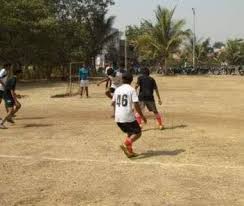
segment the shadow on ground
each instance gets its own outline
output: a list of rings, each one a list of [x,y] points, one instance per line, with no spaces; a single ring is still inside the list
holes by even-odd
[[[168,151],[148,151],[144,153],[142,153],[137,157],[134,159],[144,159],[152,157],[161,156],[175,156],[180,154],[186,151],[183,149],[176,149],[178,150]]]
[[[17,120],[39,120],[47,118],[45,117],[23,117],[19,118],[14,118]]]
[[[42,127],[49,127],[53,125],[51,124],[28,124],[24,125],[24,128],[34,128],[37,127],[35,128]]]
[[[166,127],[162,130],[160,131],[168,130],[172,130],[180,128],[185,128],[189,126],[185,125],[175,125],[177,126],[167,127]],[[141,131],[146,132],[156,130],[160,130],[157,128],[150,128],[148,129],[144,129]]]

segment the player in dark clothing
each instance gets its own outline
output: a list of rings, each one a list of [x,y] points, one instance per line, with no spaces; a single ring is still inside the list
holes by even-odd
[[[151,76],[150,78],[150,72],[148,68],[144,68],[142,71],[142,75],[138,77],[137,83],[136,86],[136,91],[139,87],[139,98],[140,104],[142,111],[146,106],[149,111],[154,113],[156,119],[160,129],[162,129],[164,128],[162,118],[157,109],[155,102],[154,95],[154,91],[156,91],[156,94],[158,98],[158,101],[159,105],[162,105],[162,103],[158,89],[156,82]],[[140,126],[142,126],[142,120],[139,114],[136,113],[136,118]]]
[[[21,108],[21,104],[18,102],[17,97],[15,91],[16,87],[17,75],[21,73],[21,70],[16,70],[18,71],[14,71],[14,75],[12,78],[8,79],[5,86],[4,97],[5,105],[7,109],[7,114],[5,118],[2,121],[0,125],[0,129],[5,129],[4,123],[7,121],[14,123],[14,122],[12,119],[13,115]]]

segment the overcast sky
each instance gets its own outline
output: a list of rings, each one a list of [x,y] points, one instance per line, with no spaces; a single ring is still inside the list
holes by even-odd
[[[177,18],[182,18],[186,20],[188,28],[192,28],[192,7],[196,8],[196,30],[198,38],[204,37],[210,37],[214,41],[221,40],[219,41],[224,41],[229,38],[244,38],[244,0],[115,0],[115,6],[110,8],[109,15],[113,15],[117,17],[116,18],[115,27],[119,28],[120,30],[124,30],[125,26],[133,24],[138,25],[142,19],[154,20],[154,12],[158,4],[159,5],[164,6],[171,8],[178,4],[175,16]]]

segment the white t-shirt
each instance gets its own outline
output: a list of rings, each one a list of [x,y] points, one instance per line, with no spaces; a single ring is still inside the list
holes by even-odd
[[[132,87],[128,84],[124,84],[115,90],[115,91],[112,102],[115,102],[115,121],[121,123],[127,123],[135,121],[135,117],[133,111],[133,103],[138,102],[139,102],[137,94],[134,88]]]
[[[5,84],[6,84],[8,76],[6,69],[1,69],[0,72],[0,80]],[[4,91],[4,87],[0,82],[0,90],[3,91]]]

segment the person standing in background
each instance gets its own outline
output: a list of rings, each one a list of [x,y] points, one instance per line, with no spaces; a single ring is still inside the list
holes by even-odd
[[[86,93],[86,97],[89,98],[88,85],[89,87],[89,71],[87,67],[83,64],[83,65],[79,70],[80,86],[81,90],[80,91],[80,95],[82,98],[83,94],[84,89]]]

